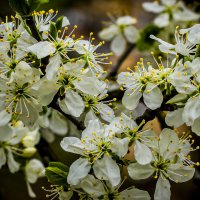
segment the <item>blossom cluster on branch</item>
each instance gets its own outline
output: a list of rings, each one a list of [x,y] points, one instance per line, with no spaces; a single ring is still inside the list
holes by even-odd
[[[200,137],[200,25],[196,23],[200,16],[187,8],[183,3],[172,0],[142,4],[145,10],[159,14],[152,24],[140,30],[135,25],[137,20],[131,16],[111,17],[111,22],[99,33],[99,37],[106,41],[111,41],[111,48],[112,52],[102,53],[98,51],[105,41],[96,42],[92,32],[87,36],[76,37],[77,24],[72,27],[67,17],[56,17],[58,12],[53,10],[45,11],[34,11],[43,1],[34,2],[30,0],[17,4],[15,0],[10,0],[11,7],[17,12],[15,17],[7,18],[0,26],[0,169],[7,166],[11,173],[19,171],[24,173],[29,195],[37,197],[30,185],[35,183],[39,177],[46,176],[51,184],[51,189],[42,188],[48,193],[47,198],[64,200],[77,199],[91,199],[146,200],[151,199],[149,192],[125,185],[127,177],[134,180],[153,178],[157,180],[154,195],[155,200],[169,200],[171,195],[170,182],[181,183],[192,179],[199,163],[191,160],[191,153],[199,149],[193,138],[193,132]],[[61,137],[60,147],[65,151],[80,156],[69,166],[65,165],[54,156],[49,145],[55,139],[57,135]],[[128,67],[126,72],[118,73],[119,67],[133,49],[138,48],[141,52],[144,48],[151,51],[151,58],[141,58],[134,67]],[[157,117],[163,127],[159,134],[154,130],[149,122]],[[117,56],[121,55],[119,62],[113,67],[109,58],[113,53]],[[169,43],[159,38],[164,34],[170,36],[174,34],[175,38],[170,37]],[[184,124],[190,128],[181,133],[177,128]],[[160,46],[153,45],[158,41]],[[172,25],[172,29],[168,29],[168,25]],[[104,70],[107,64],[108,71]]]

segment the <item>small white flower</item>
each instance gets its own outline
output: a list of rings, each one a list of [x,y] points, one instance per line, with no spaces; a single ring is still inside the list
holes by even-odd
[[[43,165],[40,160],[34,159],[32,159],[26,164],[25,169],[26,182],[27,184],[28,192],[30,196],[30,197],[35,198],[36,196],[31,187],[30,184],[32,184],[36,183],[37,179],[44,176],[44,171],[45,169]]]
[[[125,51],[126,45],[126,41],[128,41],[130,43],[134,43],[138,40],[139,36],[138,30],[134,27],[134,25],[137,21],[136,19],[130,16],[123,16],[121,17],[120,17],[113,22],[109,24],[109,26],[104,29],[99,33],[99,37],[104,40],[108,41],[112,40],[111,45],[111,49],[116,55],[120,55]]]
[[[98,178],[103,180],[107,180],[114,186],[118,185],[120,181],[120,173],[119,168],[116,162],[112,158],[112,153],[116,154],[119,158],[124,157],[128,150],[128,138],[120,139],[122,144],[123,148],[119,149],[115,148],[115,144],[119,140],[115,141],[115,137],[113,133],[112,134],[97,120],[91,120],[86,128],[82,134],[81,140],[77,138],[72,137],[68,137],[64,138],[61,142],[61,147],[66,151],[82,155],[85,157],[79,159],[72,164],[69,171],[68,179],[68,183],[73,185],[77,185],[82,180],[86,177],[90,170],[92,163],[93,165],[93,169],[95,174]],[[81,165],[79,164],[82,163],[84,167],[81,167],[80,175],[77,171],[77,167]]]
[[[154,24],[161,28],[164,27],[168,26],[172,20],[177,21],[188,21],[197,20],[199,19],[199,15],[194,12],[190,10],[185,6],[183,2],[178,2],[175,0],[162,0],[159,2],[155,1],[151,3],[149,2],[147,2],[143,3],[143,8],[147,11],[154,13],[159,14],[154,20]]]

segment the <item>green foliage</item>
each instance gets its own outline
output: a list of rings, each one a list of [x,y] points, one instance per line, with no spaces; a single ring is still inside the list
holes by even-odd
[[[198,45],[197,48],[196,55],[195,53],[195,58],[198,57],[200,57],[200,45]]]
[[[166,104],[177,104],[178,103],[187,101],[188,97],[189,99],[188,95],[184,94],[178,94],[172,98],[168,101],[167,100]]]
[[[48,179],[48,181],[52,183],[52,184],[61,185],[66,185],[67,183],[67,178],[69,169],[68,166],[64,165],[63,163],[57,162],[50,162],[48,167],[46,169],[45,173]]]
[[[62,29],[62,25],[64,16],[62,16],[58,18],[56,22],[56,26],[57,30],[61,30]]]
[[[13,10],[18,13],[22,16],[27,16],[29,15],[42,4],[47,3],[50,1],[48,0],[9,0],[10,5]]]
[[[58,34],[56,24],[55,23],[51,21],[50,24],[50,32],[49,32],[52,37],[52,38],[56,40]]]
[[[138,40],[136,45],[139,50],[141,51],[145,51],[150,49],[154,43],[155,41],[148,37],[151,35],[151,34],[156,36],[157,35],[159,34],[162,29],[156,26],[157,25],[149,24],[151,25],[147,25],[141,32],[140,35],[140,39]]]

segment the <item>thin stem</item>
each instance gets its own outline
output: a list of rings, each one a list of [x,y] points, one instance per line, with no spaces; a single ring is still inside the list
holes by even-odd
[[[106,77],[107,78],[111,77],[115,77],[116,76],[119,69],[123,63],[135,47],[135,44],[131,44],[127,49],[122,55],[114,67],[112,68],[111,69],[108,73]]]
[[[48,106],[58,111],[62,114],[76,126],[78,130],[84,130],[85,128],[84,124],[78,120],[74,117],[63,112],[57,104],[53,103],[54,104],[51,104]]]

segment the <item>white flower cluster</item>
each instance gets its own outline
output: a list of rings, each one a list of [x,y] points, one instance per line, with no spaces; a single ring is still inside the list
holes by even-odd
[[[176,182],[184,182],[190,180],[194,174],[194,165],[199,165],[199,163],[195,163],[190,160],[189,153],[194,150],[191,146],[191,135],[184,133],[180,140],[176,132],[170,129],[163,129],[159,137],[152,130],[139,130],[142,124],[139,127],[131,118],[124,114],[120,115],[122,116],[116,118],[108,125],[102,125],[99,120],[91,120],[86,128],[82,133],[81,139],[73,137],[66,137],[61,142],[61,146],[65,151],[81,155],[82,156],[78,159],[70,166],[67,181],[70,186],[70,192],[74,191],[79,193],[81,197],[87,194],[92,199],[108,199],[108,193],[117,199],[142,199],[151,199],[147,192],[136,189],[129,189],[120,193],[115,190],[121,185],[121,174],[120,172],[123,168],[123,166],[128,166],[128,173],[131,178],[135,180],[144,179],[151,177],[158,179],[154,196],[155,199],[162,199],[164,194],[164,199],[169,199],[171,194],[169,180]],[[127,160],[125,156],[130,151],[134,151],[134,160]],[[101,181],[105,181],[103,186]],[[95,175],[96,179],[92,176]]]
[[[151,12],[156,14],[160,14],[154,19],[154,24],[161,28],[166,27],[171,23],[174,21],[181,22],[186,22],[190,21],[197,20],[199,19],[199,15],[186,7],[184,3],[182,1],[172,0],[159,0],[161,1],[147,2],[143,3],[143,7],[146,11]]]
[[[115,20],[112,20],[112,22],[108,23],[107,27],[100,32],[99,35],[100,38],[106,41],[111,41],[112,39],[111,45],[111,49],[116,55],[120,55],[125,51],[126,47],[126,41],[129,43],[136,43],[136,42],[139,38],[139,32],[135,26],[134,25],[137,21],[136,19],[130,16],[122,16]]]
[[[93,33],[90,33],[88,41],[83,36],[76,38],[75,33],[76,25],[70,30],[70,21],[65,17],[60,17],[55,21],[57,12],[51,10],[47,11],[33,12],[27,21],[22,16],[11,17],[11,21],[0,24],[0,169],[7,164],[11,174],[23,169],[29,194],[32,198],[36,196],[30,185],[35,183],[39,177],[44,176],[44,165],[37,157],[33,157],[39,147],[41,136],[49,142],[54,141],[55,134],[64,137],[69,130],[71,136],[62,138],[60,145],[62,149],[67,152],[76,154],[80,157],[72,163],[69,168],[62,163],[52,162],[46,169],[46,175],[49,181],[53,183],[51,190],[46,190],[51,199],[69,200],[73,198],[83,199],[149,200],[151,198],[148,192],[131,186],[122,191],[121,187],[126,180],[125,173],[134,180],[153,178],[157,179],[156,187],[154,195],[154,200],[171,200],[170,181],[177,182],[185,182],[193,178],[195,170],[195,165],[199,167],[199,162],[192,162],[190,153],[200,148],[193,148],[194,141],[190,132],[185,132],[181,135],[172,127],[177,128],[184,124],[191,127],[192,131],[200,136],[200,25],[197,24],[190,28],[180,29],[175,29],[175,44],[171,44],[153,35],[149,37],[160,43],[159,48],[162,53],[167,55],[166,63],[160,55],[156,60],[155,53],[151,53],[157,65],[145,61],[141,58],[133,69],[127,68],[129,72],[121,72],[117,78],[117,93],[124,91],[122,99],[123,109],[115,113],[117,98],[109,97],[111,83],[105,80],[105,71],[102,65],[113,64],[107,60],[112,53],[98,53],[97,49],[102,46],[104,41],[94,45]],[[139,31],[133,26],[137,20],[129,16],[123,16],[115,20],[99,34],[100,38],[111,42],[111,50],[119,56],[125,51],[127,42],[134,44],[140,39]],[[185,21],[196,20],[199,16],[186,8],[183,4],[174,0],[162,1],[143,4],[146,10],[161,14],[154,22],[162,27],[168,25],[172,19]],[[146,122],[149,109],[151,113],[151,120],[156,117],[158,112],[165,111],[164,121],[167,124],[158,135]],[[142,102],[147,109],[143,115],[137,118],[133,118],[132,113]],[[127,114],[131,110],[131,115]]]
[[[108,101],[102,101],[107,95],[107,82],[101,77],[105,72],[101,66],[103,64],[111,64],[107,60],[110,53],[96,53],[98,47],[102,46],[103,42],[101,42],[97,45],[91,44],[94,40],[91,33],[88,41],[82,38],[75,39],[74,31],[77,27],[75,25],[73,30],[67,34],[69,22],[66,17],[59,17],[55,24],[52,21],[58,13],[51,10],[47,12],[34,12],[32,16],[34,20],[34,24],[40,39],[35,39],[24,23],[20,16],[11,17],[11,22],[2,23],[0,26],[0,95],[0,156],[0,167],[5,166],[6,162],[12,174],[20,169],[20,164],[14,158],[19,157],[30,158],[35,154],[36,150],[35,145],[40,141],[40,134],[50,142],[54,140],[54,136],[50,135],[47,129],[59,135],[65,135],[68,129],[68,125],[66,120],[63,115],[56,110],[48,107],[52,101],[56,98],[55,103],[63,113],[76,117],[80,117],[84,110],[87,111],[85,123],[92,117],[100,114],[103,120],[110,121],[115,117],[113,109],[110,106],[115,99]],[[26,164],[25,171],[29,193],[33,198],[35,195],[31,189],[29,183],[35,183],[37,179],[42,174],[38,172],[45,170],[43,165],[38,159],[32,159]]]

